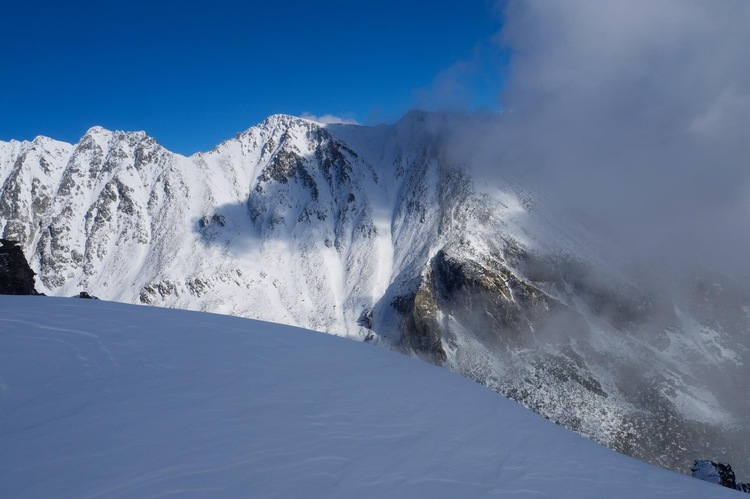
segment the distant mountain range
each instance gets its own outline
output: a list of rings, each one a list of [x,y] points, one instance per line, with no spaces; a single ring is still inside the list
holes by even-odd
[[[672,283],[651,284],[613,263],[617,247],[586,224],[555,209],[530,185],[498,165],[491,182],[474,165],[449,153],[443,117],[414,111],[392,126],[325,125],[279,114],[206,152],[187,157],[169,152],[143,132],[127,133],[91,128],[75,146],[40,136],[31,142],[0,142],[0,237],[19,242],[37,276],[37,290],[48,294],[70,296],[84,290],[103,299],[222,313],[294,325],[383,345],[452,369],[518,401],[550,419],[616,450],[685,473],[696,457],[730,461],[741,476],[750,475],[750,401],[750,293],[746,285],[718,274],[687,275]]]

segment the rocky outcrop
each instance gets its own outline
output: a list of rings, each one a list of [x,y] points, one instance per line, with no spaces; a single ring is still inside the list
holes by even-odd
[[[400,298],[406,305],[407,316],[402,329],[406,344],[419,354],[442,363],[447,359],[443,344],[454,342],[458,333],[450,325],[460,323],[462,328],[474,334],[480,342],[504,349],[526,345],[533,341],[534,330],[557,304],[537,289],[517,278],[506,268],[499,265],[492,269],[475,261],[451,255],[441,248],[433,258],[415,295]],[[403,304],[397,304],[397,308],[405,309]]]
[[[750,493],[750,483],[737,482],[735,474],[730,464],[722,462],[717,462],[709,460],[695,460],[694,465],[691,467],[692,477],[744,492]]]
[[[0,294],[11,295],[38,295],[35,286],[34,278],[35,274],[29,265],[18,242],[0,238]]]
[[[438,315],[438,306],[429,286],[423,283],[415,293],[411,295],[398,296],[392,303],[393,308],[405,315],[402,325],[402,344],[409,350],[419,355],[428,361],[438,365],[444,365],[447,358],[442,342],[442,329]]]

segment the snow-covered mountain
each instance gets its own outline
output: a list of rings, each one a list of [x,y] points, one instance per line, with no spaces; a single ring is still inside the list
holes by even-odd
[[[449,130],[433,115],[413,111],[394,126],[323,125],[290,116],[276,115],[208,152],[185,157],[167,151],[145,134],[90,129],[76,146],[40,137],[31,142],[0,143],[0,225],[3,237],[19,241],[38,276],[38,289],[49,294],[72,295],[83,289],[104,299],[223,313],[283,323],[360,339],[417,355],[476,380],[527,405],[548,418],[604,444],[644,460],[684,472],[696,457],[731,461],[740,474],[750,474],[748,414],[750,386],[750,292],[723,275],[689,276],[675,289],[653,288],[615,265],[605,239],[551,209],[531,186],[510,175],[489,183],[480,179],[474,167],[449,152]]]
[[[385,350],[287,326],[214,315],[78,299],[0,296],[0,497],[112,498],[127,497],[265,497],[458,498],[544,496],[563,498],[712,498],[735,497],[733,490],[651,466],[603,448],[555,425],[459,376]]]

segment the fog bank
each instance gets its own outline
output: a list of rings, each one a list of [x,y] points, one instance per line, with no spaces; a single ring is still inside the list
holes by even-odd
[[[697,0],[635,0],[550,2],[542,0],[512,0],[504,8],[504,27],[497,40],[512,52],[510,78],[501,95],[504,111],[498,122],[463,136],[464,153],[493,173],[523,175],[534,182],[544,197],[559,208],[594,219],[639,263],[675,266],[721,266],[725,271],[750,273],[747,256],[750,251],[750,22],[750,2],[739,0],[708,2]]]

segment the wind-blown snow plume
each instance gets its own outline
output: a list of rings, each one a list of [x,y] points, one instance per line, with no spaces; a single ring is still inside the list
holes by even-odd
[[[305,119],[317,122],[323,124],[359,124],[356,120],[351,117],[347,116],[339,116],[331,114],[316,115],[309,113],[303,113],[301,117]]]

